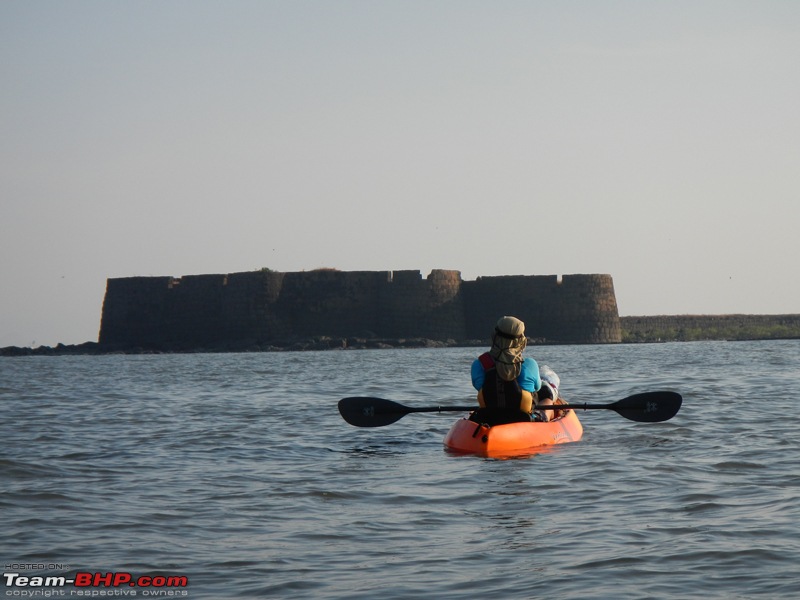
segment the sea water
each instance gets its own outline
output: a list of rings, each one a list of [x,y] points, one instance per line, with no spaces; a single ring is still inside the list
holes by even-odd
[[[442,439],[458,413],[416,413],[384,428],[357,429],[343,422],[335,406],[342,396],[380,396],[412,406],[472,403],[469,367],[479,348],[330,351],[326,352],[25,357],[0,359],[0,545],[4,598],[65,597],[312,598],[316,599],[743,598],[800,597],[800,341],[529,347],[526,353],[559,372],[563,397],[574,402],[610,402],[642,391],[675,390],[684,395],[684,407],[670,422],[633,423],[611,411],[579,412],[585,431],[582,441],[523,458],[504,460],[452,455],[443,450]]]

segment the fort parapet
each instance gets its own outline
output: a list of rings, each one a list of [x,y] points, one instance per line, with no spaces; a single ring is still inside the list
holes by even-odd
[[[103,305],[99,343],[106,347],[135,347],[165,350],[270,344],[280,341],[312,337],[367,338],[425,338],[435,340],[487,340],[496,320],[507,313],[525,320],[527,336],[543,342],[568,343],[620,343],[621,328],[611,275],[517,276],[480,277],[474,281],[463,281],[458,270],[434,270],[424,279],[419,271],[343,271],[323,269],[312,271],[282,273],[267,270],[215,275],[109,278]]]

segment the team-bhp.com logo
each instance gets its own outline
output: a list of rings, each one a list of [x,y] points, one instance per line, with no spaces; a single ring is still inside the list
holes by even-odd
[[[6,596],[29,598],[67,595],[74,596],[137,596],[137,589],[142,596],[187,596],[185,589],[188,585],[188,576],[150,575],[135,576],[128,572],[78,572],[71,578],[61,575],[24,575],[13,572],[5,572],[3,576],[6,587]]]

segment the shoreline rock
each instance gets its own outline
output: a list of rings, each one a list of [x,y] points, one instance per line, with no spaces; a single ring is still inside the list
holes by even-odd
[[[101,344],[97,342],[88,342],[72,345],[58,344],[54,347],[47,346],[25,347],[11,346],[0,348],[0,357],[53,356],[78,356],[172,354],[291,352],[358,350],[423,348],[488,347],[489,340],[438,340],[427,338],[399,338],[395,339],[364,337],[333,337],[322,336],[307,339],[277,340],[262,343],[255,340],[192,346],[185,344],[164,345],[156,347],[124,346],[116,344]],[[697,330],[656,328],[634,330],[635,335],[625,335],[621,344],[656,343],[701,341],[740,341],[800,339],[800,328],[784,326],[766,331],[762,328],[758,330],[724,328],[715,330],[705,330],[706,335],[698,334]],[[540,338],[529,338],[529,345],[541,346],[550,345],[617,345],[593,343],[555,342]]]
[[[292,352],[334,350],[469,347],[488,347],[489,339],[441,340],[421,337],[405,338],[382,338],[369,331],[364,331],[352,337],[319,336],[263,341],[253,339],[194,345],[185,342],[146,347],[89,342],[73,345],[58,344],[54,347],[40,346],[35,348],[12,346],[0,348],[0,357],[132,354],[219,353],[254,352]],[[800,314],[778,315],[688,315],[621,317],[624,344],[719,340],[731,341],[800,339]],[[557,342],[543,338],[528,338],[531,345],[570,345],[576,342]],[[579,345],[597,345],[590,341]]]
[[[73,345],[58,344],[54,347],[47,346],[25,347],[12,346],[0,348],[0,357],[98,355],[127,354],[131,355],[148,354],[244,353],[251,352],[291,352],[370,349],[435,348],[483,346],[488,343],[481,340],[435,340],[426,338],[400,339],[366,338],[333,338],[323,337],[299,340],[272,341],[268,343],[258,343],[254,341],[222,343],[212,345],[192,346],[181,344],[152,347],[126,346],[89,342]]]

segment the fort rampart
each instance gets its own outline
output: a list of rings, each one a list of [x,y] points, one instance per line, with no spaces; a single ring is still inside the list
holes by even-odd
[[[525,320],[528,336],[543,342],[574,343],[615,343],[621,341],[620,323],[611,275],[519,276],[480,277],[474,281],[463,281],[459,271],[434,270],[424,279],[419,271],[343,271],[323,269],[312,271],[280,273],[268,270],[215,275],[109,278],[103,305],[99,343],[107,347],[133,347],[172,350],[226,346],[266,345],[280,341],[312,337],[421,338],[436,340],[486,340],[496,319],[507,313]]]

